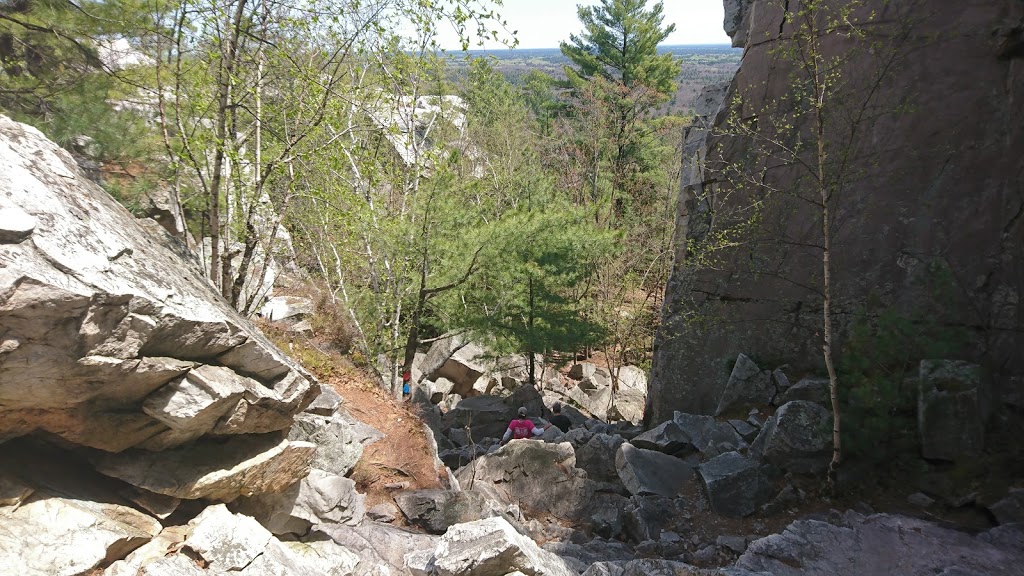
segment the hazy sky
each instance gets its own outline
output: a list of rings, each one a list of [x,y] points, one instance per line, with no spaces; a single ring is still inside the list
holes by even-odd
[[[577,15],[577,4],[591,5],[598,4],[598,0],[504,0],[504,6],[499,10],[511,30],[518,30],[519,48],[557,48],[560,41],[567,40],[570,33],[578,33],[581,28]],[[676,31],[666,39],[665,44],[723,44],[731,42],[722,29],[723,13],[723,0],[664,0],[664,24],[675,23]],[[449,48],[457,48],[454,42],[442,42]],[[500,48],[489,44],[488,48]]]

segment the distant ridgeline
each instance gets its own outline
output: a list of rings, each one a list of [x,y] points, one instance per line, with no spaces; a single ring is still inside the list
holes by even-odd
[[[659,47],[659,53],[670,53],[682,60],[677,92],[667,112],[682,114],[692,113],[693,102],[703,86],[729,81],[738,69],[743,50],[726,44],[710,44],[706,45],[676,45]],[[468,61],[477,58],[489,58],[497,70],[513,83],[518,84],[526,74],[533,70],[545,73],[557,79],[565,79],[563,67],[571,63],[558,48],[516,49],[453,51],[448,52],[450,73],[453,79],[462,77],[468,69]]]

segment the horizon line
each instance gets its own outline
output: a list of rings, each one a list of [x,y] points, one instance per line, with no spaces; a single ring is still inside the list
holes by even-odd
[[[479,47],[470,47],[464,51],[499,51],[522,50],[559,50],[560,46],[544,47],[518,47],[487,48]],[[729,42],[710,42],[706,43],[686,43],[664,44],[659,44],[656,48],[681,47],[708,46],[725,47],[734,48]],[[441,48],[441,50],[452,52],[463,52],[462,47],[456,48]]]

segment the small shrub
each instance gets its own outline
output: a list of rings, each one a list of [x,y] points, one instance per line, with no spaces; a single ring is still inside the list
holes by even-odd
[[[839,368],[841,406],[843,410],[843,442],[846,454],[875,462],[889,461],[901,454],[918,450],[917,421],[917,369],[921,358],[961,358],[971,342],[966,329],[947,322],[945,310],[952,305],[951,278],[946,267],[931,263],[917,279],[921,294],[927,294],[914,309],[907,311],[891,306],[884,306],[876,299],[869,299],[868,305],[848,331]]]
[[[351,353],[357,336],[356,330],[348,313],[340,303],[331,301],[327,296],[323,296],[316,302],[316,311],[311,320],[314,333],[331,348],[343,354]]]

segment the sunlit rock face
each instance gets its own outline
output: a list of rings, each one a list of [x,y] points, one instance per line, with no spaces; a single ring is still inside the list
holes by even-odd
[[[38,431],[56,435],[73,444],[114,452],[137,448],[163,451],[209,435],[224,436],[284,430],[318,393],[320,387],[226,304],[207,283],[191,255],[154,223],[138,220],[95,184],[82,177],[72,157],[34,129],[0,116],[0,441]]]
[[[874,12],[866,49],[847,50],[851,44],[833,33],[822,38],[825,53],[854,56],[840,69],[847,96],[829,101],[834,113],[861,116],[849,145],[833,140],[831,161],[850,151],[833,220],[833,310],[840,346],[852,321],[888,308],[942,320],[946,327],[959,328],[973,343],[958,350],[959,358],[984,364],[998,393],[1012,393],[1012,376],[1024,373],[1024,320],[1019,303],[1024,286],[1024,117],[1024,60],[1024,4],[1016,0],[899,3],[866,1],[861,16]],[[713,413],[738,352],[765,362],[790,363],[794,370],[821,373],[822,282],[821,215],[812,192],[800,200],[794,192],[808,190],[809,172],[747,137],[727,134],[730,118],[763,129],[792,111],[792,99],[786,99],[796,68],[785,54],[795,23],[783,15],[801,4],[779,0],[729,0],[727,28],[744,51],[741,67],[726,92],[712,86],[697,104],[702,117],[688,133],[677,219],[676,265],[667,287],[663,327],[656,343],[646,421],[665,421],[674,411]],[[741,244],[718,253],[714,267],[695,271],[685,246],[709,239],[735,209],[770,189],[777,191],[761,208],[755,232]],[[889,74],[878,83],[879,60],[894,55]],[[803,116],[801,141],[812,146],[810,116]],[[723,191],[740,180],[748,184],[728,197]]]

